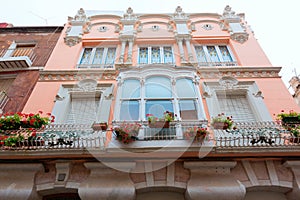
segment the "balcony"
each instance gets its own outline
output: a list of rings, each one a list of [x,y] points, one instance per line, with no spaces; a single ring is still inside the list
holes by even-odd
[[[32,66],[32,64],[36,58],[36,55],[34,51],[34,48],[30,47],[31,48],[27,48],[7,49],[0,49],[0,69],[3,70],[8,70],[23,69],[28,68]]]
[[[196,122],[173,122],[169,128],[149,128],[146,123],[142,124],[137,136],[136,140],[129,144],[124,144],[116,139],[114,131],[110,130],[103,131],[99,130],[93,130],[90,125],[57,124],[48,126],[44,129],[36,131],[38,139],[31,141],[22,140],[9,147],[5,144],[4,140],[10,133],[0,134],[0,151],[4,152],[9,151],[35,151],[61,153],[59,152],[90,150],[106,153],[119,151],[120,149],[139,152],[146,152],[155,151],[161,149],[165,151],[199,151],[199,148],[206,147],[210,148],[210,151],[215,153],[219,151],[245,151],[250,152],[270,150],[273,151],[299,151],[300,147],[300,138],[295,137],[287,130],[282,126],[273,122],[256,122],[250,123],[248,122],[235,124],[238,128],[233,130],[207,129],[211,132],[201,141],[194,141],[193,138],[186,138],[185,134],[187,130],[196,129],[194,128],[208,125],[206,121]],[[15,134],[21,134],[27,131],[25,129],[16,131],[11,131]],[[113,125],[117,126],[118,122]]]

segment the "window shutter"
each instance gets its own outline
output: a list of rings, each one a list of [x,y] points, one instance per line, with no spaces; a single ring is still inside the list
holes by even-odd
[[[99,98],[72,98],[71,103],[70,109],[67,118],[67,123],[76,124],[91,124],[96,121],[97,121],[97,114],[99,102]]]
[[[254,114],[246,97],[246,95],[240,94],[226,94],[226,96],[218,96],[219,103],[221,111],[222,112],[224,112],[226,116],[231,116],[233,117],[233,121],[241,122],[242,121],[256,121],[255,118]]]

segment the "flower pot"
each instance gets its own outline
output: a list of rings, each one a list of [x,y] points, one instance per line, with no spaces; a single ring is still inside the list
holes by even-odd
[[[298,137],[292,137],[291,139],[290,137],[290,142],[295,143],[300,143],[300,138]]]
[[[169,128],[170,124],[170,122],[168,121],[156,121],[152,123],[150,123],[148,124],[150,128]]]
[[[100,130],[104,131],[107,130],[107,123],[95,123],[92,125],[92,129],[95,131],[99,131]]]
[[[223,129],[224,130],[228,129],[229,125],[227,123],[221,122],[216,122],[212,125],[214,128],[215,129]]]
[[[283,124],[300,124],[300,119],[296,116],[286,116],[288,117],[283,117],[282,120]]]

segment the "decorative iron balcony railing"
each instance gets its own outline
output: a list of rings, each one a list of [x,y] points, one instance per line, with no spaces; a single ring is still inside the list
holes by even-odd
[[[281,125],[273,122],[253,122],[235,123],[237,129],[227,130],[223,130],[211,128],[206,129],[211,133],[206,135],[204,140],[199,143],[199,140],[193,142],[193,138],[187,137],[187,133],[192,133],[199,128],[207,126],[207,121],[196,121],[192,122],[172,122],[169,128],[150,128],[146,122],[142,124],[133,147],[131,148],[146,148],[141,144],[147,144],[147,148],[153,146],[157,147],[157,144],[165,144],[158,141],[176,141],[176,144],[181,143],[187,144],[191,146],[208,145],[215,149],[232,149],[247,148],[248,150],[260,148],[269,148],[294,149],[294,147],[300,147],[300,137],[293,136],[291,132]],[[81,149],[106,150],[111,142],[117,142],[112,129],[106,130],[93,130],[90,125],[58,124],[54,124],[46,126],[44,129],[36,130],[36,138],[33,140],[24,140],[16,142],[12,145],[8,145],[5,140],[12,135],[27,134],[29,130],[25,130],[12,131],[0,134],[0,151],[13,150],[31,150],[50,151],[53,149],[71,150]],[[109,135],[112,136],[111,141],[107,140]],[[113,126],[117,126],[121,123],[113,123]],[[124,146],[130,149],[131,146]],[[189,139],[189,143],[185,142]],[[128,145],[119,143],[122,145]]]

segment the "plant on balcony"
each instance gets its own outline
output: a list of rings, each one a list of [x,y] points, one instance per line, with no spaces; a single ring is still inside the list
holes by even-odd
[[[100,131],[98,130],[106,131],[108,126],[107,122],[103,122],[97,123],[96,122],[92,124],[92,129],[95,131]]]
[[[15,113],[7,113],[3,115],[1,115],[0,120],[0,128],[1,132],[4,132],[8,130],[17,130],[21,128],[41,128],[45,125],[49,124],[49,123],[54,121],[54,116],[53,116],[49,113],[48,112],[47,117],[43,117],[40,115],[44,112],[40,111],[36,114],[30,113],[31,114],[19,113],[21,112]]]
[[[223,113],[219,114],[218,115],[218,116],[212,118],[211,123],[212,126],[216,129],[231,129],[233,125],[233,123],[232,116],[225,116],[225,114]]]
[[[141,126],[141,124],[137,123],[128,123],[124,122],[118,126],[114,128],[114,131],[116,135],[116,139],[125,144],[128,144],[138,139],[137,136],[139,132],[139,130]]]
[[[2,136],[3,139],[1,143],[2,145],[7,146],[17,147],[24,146],[40,146],[44,144],[44,142],[41,138],[40,136],[37,136],[36,129],[32,128],[29,128],[27,129],[15,131],[11,131],[9,135]]]
[[[172,121],[174,121],[174,116],[176,117],[173,112],[167,111],[165,111],[163,117],[161,118],[156,117],[152,114],[146,114],[147,120],[148,120],[148,124],[150,128],[169,128],[169,123]]]
[[[208,128],[193,126],[195,127],[189,127],[184,133],[184,138],[189,140],[194,139],[192,140],[200,142],[202,143],[206,136],[210,134],[210,132],[206,129]]]
[[[281,120],[282,124],[300,124],[300,113],[294,112],[296,111],[291,110],[288,112],[283,111],[285,110],[281,110],[281,113],[277,115],[277,120]]]

